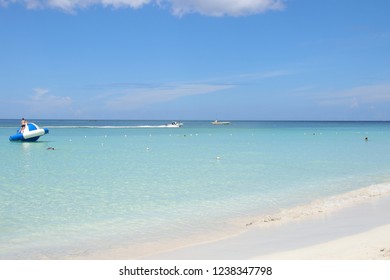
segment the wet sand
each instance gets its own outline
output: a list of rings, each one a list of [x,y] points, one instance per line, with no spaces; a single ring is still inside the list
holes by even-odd
[[[215,260],[240,259],[324,259],[348,259],[353,260],[364,259],[368,260],[379,259],[390,259],[390,195],[367,197],[363,200],[334,211],[325,211],[319,210],[315,213],[309,214],[305,218],[291,219],[287,221],[280,221],[271,217],[269,223],[252,223],[245,232],[236,236],[213,242],[205,243],[186,247],[148,256],[146,259]]]

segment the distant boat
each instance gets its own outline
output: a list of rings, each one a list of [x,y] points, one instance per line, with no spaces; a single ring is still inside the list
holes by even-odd
[[[211,124],[216,125],[229,125],[230,123],[231,122],[227,122],[215,120],[216,121],[211,122]]]
[[[165,124],[165,127],[169,127],[176,128],[183,126],[183,123],[175,121],[174,121],[171,123]]]

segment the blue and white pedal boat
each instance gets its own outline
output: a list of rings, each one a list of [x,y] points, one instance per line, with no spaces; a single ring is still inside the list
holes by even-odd
[[[40,128],[34,123],[28,123],[25,127],[25,128],[22,134],[19,129],[16,134],[10,136],[8,140],[12,141],[35,142],[36,141],[42,136],[49,133],[49,132],[48,128]]]

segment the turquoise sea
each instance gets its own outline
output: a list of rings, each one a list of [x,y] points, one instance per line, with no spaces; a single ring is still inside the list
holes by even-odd
[[[65,259],[122,247],[152,248],[156,244],[222,232],[230,232],[232,220],[270,213],[300,205],[305,205],[316,199],[342,194],[353,190],[390,182],[390,122],[354,122],[234,121],[225,126],[214,126],[208,121],[183,121],[184,126],[180,128],[159,128],[165,121],[87,120],[29,120],[41,126],[49,128],[49,133],[34,143],[9,142],[8,137],[16,132],[20,120],[0,120],[0,152],[1,158],[0,181],[0,259]]]

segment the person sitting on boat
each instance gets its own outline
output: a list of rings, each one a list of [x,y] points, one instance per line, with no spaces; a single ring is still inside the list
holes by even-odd
[[[23,133],[25,128],[27,124],[27,119],[26,121],[23,117],[21,120],[21,124],[20,133]]]

